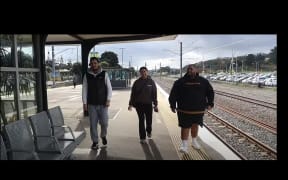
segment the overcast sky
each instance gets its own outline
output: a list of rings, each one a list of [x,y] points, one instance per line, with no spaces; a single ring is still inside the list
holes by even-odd
[[[95,51],[101,54],[106,51],[112,51],[118,55],[119,64],[122,65],[122,48],[123,50],[123,66],[128,68],[130,60],[130,65],[136,69],[146,65],[150,69],[155,69],[155,64],[157,69],[161,66],[169,66],[173,68],[180,68],[180,42],[182,42],[182,60],[183,68],[185,65],[220,57],[232,57],[232,51],[235,56],[260,53],[269,53],[277,44],[277,34],[267,34],[256,35],[258,34],[232,35],[214,35],[210,34],[208,35],[178,35],[175,40],[163,41],[140,42],[136,43],[122,43],[102,45],[95,46]],[[62,56],[64,64],[72,60],[72,63],[77,61],[77,51],[78,53],[78,61],[81,62],[81,51],[80,46],[75,45],[69,46],[54,46],[55,58],[59,63]],[[46,51],[45,55],[51,59],[51,46],[46,46]],[[92,51],[94,51],[93,47]]]

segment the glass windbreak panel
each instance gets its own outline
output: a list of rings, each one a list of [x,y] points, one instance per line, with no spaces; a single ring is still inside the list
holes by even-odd
[[[0,72],[0,91],[0,103],[1,117],[5,125],[6,124],[17,120],[17,112],[15,100],[16,94],[16,88],[15,73],[13,72]]]
[[[2,111],[0,111],[0,133],[2,131],[4,123],[3,120],[2,115]]]
[[[123,80],[127,80],[128,78],[128,72],[126,71],[122,71],[122,78]]]
[[[15,67],[15,62],[14,58],[12,58],[11,54],[12,50],[13,40],[13,35],[4,34],[0,34],[0,67]]]
[[[36,63],[34,62],[35,60],[33,54],[33,48],[32,35],[17,35],[17,50],[18,62],[18,66],[21,68],[34,68]]]
[[[123,78],[122,74],[122,70],[118,69],[115,69],[111,70],[111,76],[112,76],[111,80],[122,80]]]
[[[2,131],[4,123],[2,119],[2,112],[0,110],[0,133]]]
[[[19,74],[19,84],[20,106],[20,119],[22,119],[35,114],[37,113],[36,93],[36,81],[35,81],[37,73],[29,72],[22,72],[20,73]]]

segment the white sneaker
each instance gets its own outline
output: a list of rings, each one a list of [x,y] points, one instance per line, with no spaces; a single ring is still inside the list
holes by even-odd
[[[186,142],[182,142],[182,143],[179,150],[180,150],[181,153],[188,153],[188,146]]]
[[[146,139],[140,139],[140,143],[142,144],[146,144],[146,142],[147,144]]]
[[[194,148],[199,150],[201,147],[199,143],[197,142],[196,138],[192,138],[192,145]]]
[[[180,150],[181,153],[188,153],[188,148],[189,147],[181,146],[179,150]]]

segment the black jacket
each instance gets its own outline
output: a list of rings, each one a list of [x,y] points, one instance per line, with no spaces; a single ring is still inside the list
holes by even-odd
[[[147,79],[139,78],[135,81],[132,87],[132,89],[130,97],[129,105],[135,105],[136,103],[147,104],[151,104],[153,101],[153,103],[156,107],[158,105],[157,96],[157,89],[155,83],[151,78],[152,77],[148,76]]]
[[[175,81],[172,88],[170,93],[169,98],[170,107],[174,109],[176,108],[176,102],[177,104],[177,108],[188,111],[204,111],[208,106],[209,104],[212,108],[214,105],[214,91],[211,85],[208,80],[200,76],[197,76],[193,79],[189,77],[186,72],[185,76]]]
[[[97,76],[93,76],[92,74],[88,73],[86,73],[86,75],[88,86],[88,91],[87,100],[88,104],[97,105],[105,105],[107,100],[107,88],[105,82],[105,71],[100,72]]]

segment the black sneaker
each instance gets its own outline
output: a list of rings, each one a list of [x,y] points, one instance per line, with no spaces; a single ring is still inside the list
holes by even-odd
[[[98,149],[98,143],[93,142],[92,147],[91,145],[91,149],[96,150]]]
[[[107,145],[107,140],[105,136],[103,137],[102,138],[102,143],[103,145]]]
[[[146,144],[146,142],[147,144],[146,139],[140,139],[140,143],[142,144]]]
[[[152,139],[152,133],[147,133],[147,135],[148,139]]]

